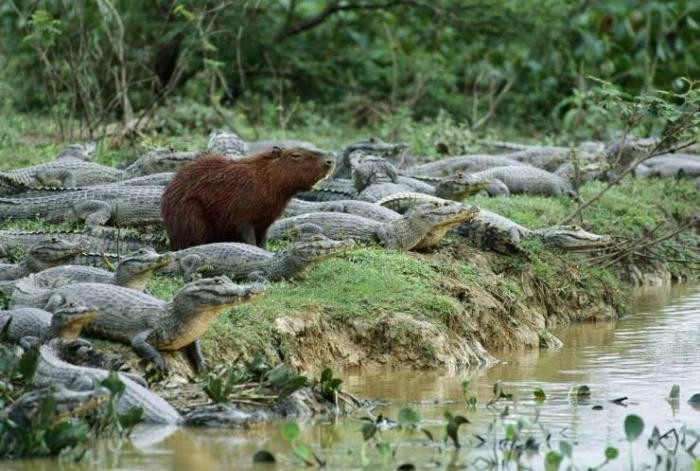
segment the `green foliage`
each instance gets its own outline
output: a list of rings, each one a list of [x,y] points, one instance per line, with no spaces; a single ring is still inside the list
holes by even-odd
[[[323,371],[318,382],[319,389],[322,397],[327,400],[335,402],[337,393],[341,391],[342,379],[333,377],[333,371],[329,368],[323,369]]]
[[[629,415],[625,418],[624,425],[625,435],[627,440],[631,442],[635,441],[639,437],[643,431],[644,427],[644,422],[642,418],[636,415]]]

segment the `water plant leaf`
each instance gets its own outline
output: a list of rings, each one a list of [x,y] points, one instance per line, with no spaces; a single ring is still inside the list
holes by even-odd
[[[300,430],[298,424],[295,422],[288,422],[282,426],[281,431],[282,438],[286,441],[291,443],[297,439],[300,434]]]
[[[124,414],[118,415],[119,423],[124,430],[129,430],[142,421],[143,415],[143,407],[132,407]]]
[[[505,434],[506,440],[511,441],[516,441],[518,437],[518,433],[516,427],[512,424],[508,424],[506,428]]]
[[[214,377],[209,379],[207,383],[203,388],[204,391],[210,399],[216,403],[226,402],[226,398],[223,392],[223,382],[219,377]]]
[[[625,418],[624,425],[625,434],[627,440],[631,442],[635,440],[640,436],[643,431],[644,427],[644,423],[642,418],[636,415],[629,415]]]
[[[329,381],[333,378],[333,374],[331,369],[329,368],[325,368],[321,374],[320,379],[321,382],[325,382]]]
[[[391,453],[391,447],[389,443],[385,442],[381,442],[377,444],[377,449],[380,455],[384,457],[388,457]]]
[[[696,405],[700,406],[700,393],[696,393],[689,398],[688,403],[691,405]]]
[[[607,447],[604,452],[606,460],[609,461],[615,460],[618,457],[619,453],[618,449],[614,447]]]
[[[542,388],[536,388],[534,391],[534,397],[537,402],[542,402],[546,399],[546,395]]]
[[[561,440],[559,444],[559,448],[562,455],[570,459],[571,459],[573,450],[572,446],[569,442]]]
[[[39,355],[39,350],[34,348],[25,352],[20,359],[18,364],[19,368],[19,372],[21,376],[25,382],[30,383],[33,377],[35,372],[38,365]]]
[[[403,464],[402,464],[397,467],[397,471],[415,471],[416,467],[411,463],[405,463]]]
[[[277,400],[279,401],[287,397],[302,387],[307,386],[308,379],[304,376],[299,375],[290,379],[280,392]]]
[[[109,375],[103,380],[99,384],[107,389],[111,393],[114,398],[118,398],[125,391],[126,387],[122,380],[121,380],[116,372],[110,371]]]
[[[431,432],[428,430],[424,428],[420,428],[420,431],[426,435],[426,436],[431,442],[434,441],[434,438]]]
[[[563,460],[563,456],[555,451],[549,451],[545,456],[544,463],[545,471],[557,471],[559,468]]]
[[[74,423],[73,421],[64,420],[52,427],[46,432],[45,441],[51,453],[56,453],[65,448],[75,447],[77,445],[86,441],[88,437],[89,428],[87,424],[83,422]]]
[[[400,427],[414,427],[421,421],[419,414],[414,410],[410,408],[402,408],[399,412],[398,418],[398,422]]]
[[[254,454],[253,459],[253,463],[276,463],[276,460],[273,454],[265,450],[260,450]]]

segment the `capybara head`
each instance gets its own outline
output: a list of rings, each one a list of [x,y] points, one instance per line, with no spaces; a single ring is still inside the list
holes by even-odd
[[[283,148],[275,147],[265,153],[265,160],[269,162],[271,168],[277,177],[270,181],[278,181],[282,178],[296,191],[309,191],[320,180],[327,178],[334,171],[335,161],[334,157],[318,150],[313,150],[299,147],[289,148]]]

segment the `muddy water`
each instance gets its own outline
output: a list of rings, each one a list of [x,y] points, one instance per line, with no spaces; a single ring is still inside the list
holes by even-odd
[[[686,400],[700,389],[700,286],[654,289],[639,293],[630,316],[617,322],[577,325],[553,331],[565,344],[560,350],[499,355],[503,362],[490,369],[469,375],[440,372],[413,372],[361,371],[345,373],[345,389],[360,396],[387,401],[372,412],[395,418],[402,407],[410,406],[421,414],[423,425],[439,438],[443,436],[445,411],[467,416],[471,422],[460,430],[465,445],[476,445],[475,433],[487,438],[497,413],[484,407],[492,394],[492,384],[500,379],[505,390],[515,396],[507,417],[496,425],[496,435],[503,439],[505,423],[514,423],[521,417],[530,421],[535,439],[540,443],[540,453],[524,457],[522,462],[536,469],[542,469],[547,435],[551,446],[557,450],[561,439],[573,444],[573,460],[580,469],[601,464],[605,447],[614,446],[620,450],[620,457],[605,469],[629,469],[630,454],[637,470],[644,463],[654,464],[654,456],[646,449],[646,441],[654,425],[664,432],[672,428],[680,430],[684,425],[700,433],[700,411],[692,409]],[[303,468],[293,459],[289,445],[280,439],[280,422],[245,431],[149,428],[137,429],[130,441],[100,443],[81,467],[107,469],[172,469],[176,470],[253,469],[252,455],[263,448],[276,454],[279,469]],[[395,429],[382,433],[386,441],[398,446],[395,459],[384,466],[375,449],[368,447],[365,451],[366,469],[395,469],[399,464],[412,462],[420,469],[446,469],[451,462],[475,470],[475,458],[491,456],[491,449],[484,446],[456,454],[428,442],[423,435],[403,436]],[[299,442],[309,445],[333,469],[359,469],[363,463],[361,423],[358,419],[345,419],[330,423],[307,422],[301,424],[302,432]],[[623,421],[627,414],[641,415],[647,425],[641,439],[630,448],[624,440]],[[34,460],[0,465],[4,469],[22,470],[55,469],[56,461]],[[471,382],[467,394],[478,397],[476,411],[466,411],[461,385],[466,378]],[[587,384],[591,391],[590,399],[579,401],[568,394],[573,384]],[[680,401],[671,404],[664,399],[673,384],[680,385]],[[692,459],[680,450],[676,455],[678,469],[690,468]],[[538,387],[545,391],[547,398],[541,406],[536,407],[532,391]],[[624,406],[609,401],[625,396]]]

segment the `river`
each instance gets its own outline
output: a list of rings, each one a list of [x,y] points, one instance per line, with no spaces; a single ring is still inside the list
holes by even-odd
[[[654,425],[663,433],[673,428],[681,434],[683,426],[700,433],[700,412],[688,405],[688,397],[700,391],[700,286],[676,286],[638,291],[629,315],[616,322],[574,325],[552,331],[565,345],[557,350],[497,354],[502,362],[486,370],[470,373],[364,370],[344,373],[344,389],[359,396],[382,401],[371,413],[396,418],[400,409],[408,406],[419,413],[422,427],[434,434],[434,443],[422,433],[404,433],[394,429],[379,433],[396,457],[382,458],[374,445],[363,448],[362,423],[358,418],[302,422],[298,443],[307,444],[332,469],[376,469],[396,469],[399,464],[413,463],[417,469],[448,469],[450,464],[467,469],[487,469],[486,462],[494,456],[492,437],[504,438],[507,424],[528,421],[520,437],[531,435],[540,452],[523,454],[520,462],[535,469],[544,469],[544,455],[550,448],[559,452],[561,440],[571,444],[573,461],[580,470],[603,463],[605,447],[617,447],[620,455],[603,469],[630,469],[630,459],[636,470],[655,461],[654,453],[646,447]],[[275,454],[278,469],[306,469],[293,457],[290,445],[280,438],[281,421],[243,431],[160,428],[141,428],[135,430],[131,440],[101,442],[80,467],[107,469],[202,470],[217,469],[256,469],[251,457],[262,448]],[[461,442],[465,445],[458,453],[443,444],[446,411],[465,416],[471,423],[460,427]],[[642,417],[646,425],[641,438],[631,445],[625,440],[623,421],[631,413]],[[56,460],[33,460],[1,464],[3,469],[28,471],[55,469]],[[692,458],[679,447],[675,454],[657,451],[679,469],[692,469]],[[499,400],[493,408],[487,406],[495,381],[501,381],[504,392],[513,393],[514,401]],[[591,397],[579,399],[570,393],[573,385],[588,385]],[[673,384],[680,385],[680,399],[675,402],[665,400]],[[477,396],[476,410],[468,410],[464,397]],[[547,397],[538,405],[532,392],[540,387]],[[470,382],[465,395],[461,385],[466,379]],[[507,467],[500,461],[501,469],[516,469],[514,462]],[[504,458],[503,450],[496,452],[497,461]],[[620,405],[609,402],[626,396]],[[477,435],[490,441],[482,446]],[[507,404],[509,414],[499,418]],[[686,448],[696,440],[689,435]],[[673,446],[672,438],[663,444]],[[566,459],[560,469],[572,462]]]

